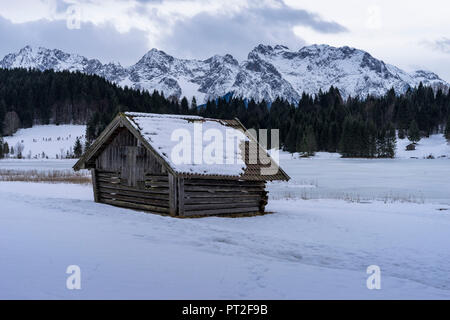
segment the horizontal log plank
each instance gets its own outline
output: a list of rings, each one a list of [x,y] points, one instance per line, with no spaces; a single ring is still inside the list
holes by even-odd
[[[169,188],[161,187],[145,187],[144,191],[145,190],[149,192],[156,193],[169,194]]]
[[[157,182],[145,180],[144,183],[145,181],[145,186],[152,187],[167,187],[167,188],[169,187],[169,183],[167,182]]]
[[[214,215],[227,214],[248,213],[259,213],[260,211],[259,207],[251,207],[247,208],[236,208],[208,210],[201,210],[185,211],[184,217],[185,216],[206,215]]]
[[[191,198],[189,199],[200,198],[212,198],[210,197],[217,198],[235,198],[240,197],[257,196],[261,196],[261,192],[252,192],[246,193],[236,192],[218,193],[198,192],[185,192],[185,197],[186,199]]]
[[[169,190],[160,188],[161,189],[140,189],[122,185],[120,184],[110,184],[102,182],[103,183],[99,183],[99,187],[107,188],[115,190],[119,190],[134,191],[143,193],[148,194],[158,194],[167,195],[169,194]]]
[[[101,198],[101,202],[112,205],[134,209],[142,210],[152,212],[162,213],[166,213],[166,215],[169,211],[170,210],[164,208],[147,205],[137,204],[129,202],[124,201],[112,200]]]
[[[145,193],[137,191],[135,191],[121,190],[108,188],[100,187],[99,189],[101,192],[113,194],[121,194],[129,196],[146,198],[147,199],[160,200],[164,201],[168,201],[168,195],[160,194]]]
[[[98,182],[102,183],[119,184],[121,183],[120,179],[112,180],[114,179],[107,179],[99,177],[97,180]]]
[[[265,182],[261,181],[254,182],[250,181],[237,181],[215,180],[203,180],[189,179],[185,179],[185,185],[194,185],[215,186],[248,186],[261,187],[265,187]]]
[[[168,201],[164,201],[151,199],[140,197],[128,196],[120,194],[115,194],[100,192],[100,197],[104,199],[117,200],[130,202],[139,204],[152,205],[159,207],[169,208],[168,207]]]
[[[185,188],[185,192],[197,191],[213,193],[228,192],[240,192],[244,193],[255,192],[262,192],[265,190],[262,188],[238,187],[232,187],[228,188],[224,187],[198,186],[190,186],[186,185]]]
[[[149,180],[162,181],[168,181],[168,176],[166,175],[160,176],[148,174],[146,174],[145,177],[145,179]]]
[[[121,195],[129,197],[146,199],[151,200],[165,202],[169,201],[168,200],[168,196],[155,195],[149,194],[136,193],[127,191],[119,190],[113,190],[102,188],[100,188],[99,191],[105,194],[116,195]]]
[[[110,172],[98,171],[98,174],[104,176],[120,176],[120,172]]]
[[[185,196],[185,199],[184,203],[187,204],[194,204],[215,203],[222,203],[239,202],[260,201],[262,200],[261,196],[257,195],[254,196],[238,197],[229,198],[231,197],[225,198],[214,197],[202,198],[186,198]]]
[[[106,179],[116,178],[120,178],[120,175],[110,175],[102,174],[98,174],[99,177]]]
[[[184,205],[185,211],[200,210],[211,210],[218,209],[235,208],[239,208],[258,207],[259,209],[259,202],[255,201],[251,201],[253,202],[229,203],[223,203],[219,204],[215,203],[205,204],[186,204]]]
[[[105,180],[118,179],[120,180],[121,179],[120,176],[110,176],[100,175],[99,173],[98,177]]]
[[[120,175],[120,172],[116,171],[110,171],[102,169],[97,169],[97,172],[100,174],[115,174]]]

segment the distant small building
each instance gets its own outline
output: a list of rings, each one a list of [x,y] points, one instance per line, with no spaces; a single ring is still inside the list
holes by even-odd
[[[113,205],[175,216],[191,216],[263,213],[269,198],[265,186],[267,181],[281,180],[288,181],[289,177],[245,129],[238,119],[232,120],[209,119],[196,116],[150,114],[142,113],[121,113],[112,121],[74,166],[74,170],[91,169],[95,201]],[[203,156],[203,151],[208,144],[203,137],[194,139],[192,149],[183,147],[181,136],[194,138],[200,130],[225,137],[223,153],[218,150],[213,151],[214,162],[209,159],[197,160]],[[174,158],[182,148],[181,156],[191,155],[194,161],[186,163]],[[233,153],[224,149],[230,141],[239,145]],[[259,155],[265,156],[265,161],[260,161]],[[231,132],[232,140],[226,135]]]
[[[412,151],[416,150],[416,145],[413,143],[410,144],[406,146],[406,151]]]

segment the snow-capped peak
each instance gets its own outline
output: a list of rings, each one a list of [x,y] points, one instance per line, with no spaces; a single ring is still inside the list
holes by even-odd
[[[75,54],[70,54],[54,48],[53,50],[42,47],[38,47],[27,45],[16,53],[12,53],[5,56],[3,60],[0,63],[1,68],[32,68],[42,70],[40,71],[51,69],[58,71],[66,70],[73,71],[79,71],[92,74],[97,72],[102,65],[99,60],[93,59],[90,60],[82,56]]]
[[[420,82],[435,89],[448,89],[450,85],[433,72],[419,70],[410,74],[394,66],[375,58],[367,52],[346,46],[342,47],[335,47],[324,44],[305,46],[296,52],[283,45],[268,45],[260,44],[248,53],[247,60],[240,62],[230,55],[215,55],[205,60],[179,59],[155,48],[150,50],[135,64],[126,68],[117,63],[103,64],[95,59],[88,59],[80,55],[67,53],[56,49],[52,50],[41,47],[26,46],[15,53],[8,54],[0,62],[1,68],[35,68],[41,70],[53,69],[57,71],[67,70],[99,75],[120,85],[142,89],[163,91],[166,97],[180,98],[185,96],[190,100],[194,95],[200,104],[208,100],[223,96],[231,92],[235,95],[259,101],[263,99],[270,101],[280,97],[294,102],[299,100],[303,92],[314,94],[328,89],[332,86],[337,87],[344,98],[350,96],[382,95],[392,87],[399,93],[403,93],[410,87],[418,86]]]

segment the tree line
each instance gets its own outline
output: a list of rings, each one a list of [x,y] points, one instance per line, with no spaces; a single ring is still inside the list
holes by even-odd
[[[326,92],[321,91],[316,95],[303,94],[298,104],[292,104],[280,98],[276,99],[270,106],[264,101],[258,103],[252,100],[248,101],[237,98],[209,101],[204,108],[199,109],[197,113],[202,116],[224,118],[238,117],[247,128],[257,128],[279,129],[281,144],[286,151],[293,152],[300,152],[306,155],[313,155],[316,151],[339,152],[345,157],[390,158],[394,157],[397,135],[399,139],[407,138],[413,143],[417,143],[423,137],[436,133],[443,133],[450,142],[450,91],[445,92],[441,90],[434,92],[431,88],[420,85],[416,88],[409,88],[405,94],[399,95],[391,88],[384,96],[376,97],[369,96],[363,99],[350,97],[344,101],[337,88],[332,87]]]
[[[416,88],[411,88],[399,96],[392,88],[384,96],[378,97],[368,96],[364,98],[350,97],[344,101],[337,88],[332,87],[327,91],[320,91],[317,95],[303,94],[299,102],[295,104],[279,98],[272,102],[250,100],[237,97],[226,97],[208,101],[205,105],[197,106],[195,98],[189,101],[185,98],[179,100],[166,98],[162,92],[131,89],[127,87],[123,88],[98,76],[66,71],[61,72],[18,69],[7,70],[0,69],[0,129],[3,135],[10,135],[20,128],[30,127],[35,124],[87,124],[86,141],[88,145],[96,138],[117,113],[127,111],[178,114],[191,114],[214,118],[229,119],[236,117],[248,128],[280,129],[280,143],[284,150],[311,155],[318,151],[339,152],[345,157],[394,157],[396,140],[407,137],[413,142],[418,142],[421,137],[436,133],[443,133],[450,142],[450,91],[434,90],[421,84]],[[81,149],[77,142],[77,155]]]

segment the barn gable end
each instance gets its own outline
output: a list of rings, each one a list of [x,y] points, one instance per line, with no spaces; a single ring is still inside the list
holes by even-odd
[[[225,175],[220,176],[217,167],[213,168],[212,174],[189,172],[180,172],[167,158],[163,148],[165,142],[157,141],[159,132],[155,130],[153,121],[150,129],[148,125],[142,128],[142,124],[148,122],[147,117],[164,117],[164,115],[140,114],[119,114],[85,153],[75,165],[74,170],[91,169],[92,175],[95,201],[113,205],[175,216],[191,216],[259,213],[263,212],[268,200],[265,184],[266,180],[286,180],[290,178],[280,169],[274,176],[264,177],[259,174],[259,165],[247,165],[248,154],[241,156],[245,161],[243,172],[239,175],[229,174],[237,169],[227,170]],[[239,121],[229,120],[229,121],[169,115],[166,119],[189,121],[215,121],[223,126],[245,129]],[[134,117],[144,118],[144,121],[135,121]],[[146,133],[152,136],[146,138]]]

